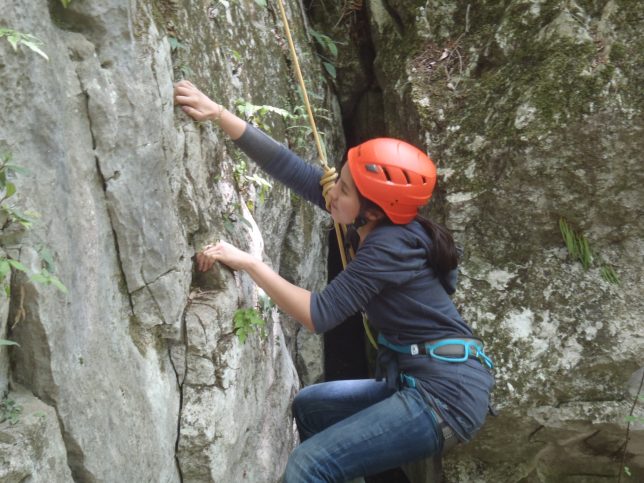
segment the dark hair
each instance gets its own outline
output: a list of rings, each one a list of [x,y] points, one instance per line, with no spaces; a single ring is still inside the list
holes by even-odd
[[[447,228],[418,214],[414,220],[418,221],[425,230],[432,241],[432,249],[428,254],[428,262],[437,275],[441,279],[445,279],[453,269],[457,268],[458,262],[458,251],[452,235]],[[378,224],[394,224],[377,204],[366,198],[358,192],[361,205],[360,218],[364,219],[364,212],[369,209],[378,211],[384,215],[382,221]]]
[[[458,264],[458,251],[452,235],[447,228],[420,215],[417,215],[416,219],[423,227],[432,241],[432,249],[428,257],[430,265],[441,279],[447,277],[450,271],[456,268]]]

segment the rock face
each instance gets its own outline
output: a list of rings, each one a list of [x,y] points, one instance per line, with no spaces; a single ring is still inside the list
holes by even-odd
[[[291,117],[259,113],[251,119],[308,158],[314,159],[289,67],[281,26],[272,10],[256,2],[192,2],[187,6],[173,0],[88,2],[55,0],[45,5],[35,1],[0,2],[4,27],[37,36],[48,61],[21,43],[15,52],[5,38],[0,38],[0,112],[0,154],[29,171],[15,177],[16,193],[7,203],[22,212],[34,211],[40,214],[29,230],[7,222],[2,232],[3,259],[22,264],[6,277],[11,286],[11,297],[0,303],[0,339],[16,340],[21,347],[0,347],[0,391],[4,397],[10,380],[21,384],[45,404],[46,424],[30,424],[29,434],[23,438],[3,422],[3,441],[27,441],[0,464],[0,481],[14,481],[30,474],[34,481],[276,481],[295,442],[289,404],[300,383],[294,367],[298,342],[320,346],[320,339],[300,336],[291,321],[282,321],[276,312],[263,312],[265,334],[252,332],[243,344],[232,330],[237,308],[254,308],[259,301],[255,286],[247,279],[235,279],[227,270],[195,278],[191,258],[206,242],[226,239],[252,251],[280,270],[285,246],[289,249],[283,275],[316,289],[325,278],[322,260],[326,241],[320,213],[302,210],[287,190],[277,187],[264,192],[255,168],[211,126],[195,124],[173,108],[172,84],[185,76],[234,110],[236,106],[269,105],[289,110]],[[343,146],[342,135],[333,127],[337,108],[327,91],[317,58],[308,47],[300,3],[290,2],[289,13],[316,104],[329,121],[323,126],[331,160]],[[37,438],[47,438],[56,454],[55,477],[27,449]],[[308,379],[319,380],[322,363],[307,362]],[[57,290],[44,275],[54,273],[67,290]]]
[[[61,482],[73,482],[72,475],[67,462],[67,452],[61,435],[61,431],[55,410],[22,389],[7,395],[6,401],[10,401],[12,405],[6,421],[0,424],[0,481],[7,482],[30,481],[40,483]]]
[[[439,187],[429,215],[447,224],[465,249],[457,301],[465,317],[484,338],[497,365],[495,399],[502,416],[491,419],[477,439],[446,459],[448,481],[538,481],[547,482],[613,480],[626,465],[634,477],[643,478],[641,380],[644,301],[642,287],[644,175],[641,158],[644,98],[639,83],[643,70],[643,8],[639,1],[572,2],[523,0],[499,2],[370,0],[346,15],[346,2],[334,2],[320,28],[340,40],[342,31],[350,31],[353,46],[361,16],[368,20],[373,49],[373,71],[380,91],[386,133],[408,139],[428,149],[439,166]],[[558,225],[562,217],[589,241],[594,260],[587,271],[567,254]],[[601,274],[612,267],[622,283],[610,284]],[[628,414],[635,402],[629,443],[624,450]],[[357,65],[340,53],[341,69]]]

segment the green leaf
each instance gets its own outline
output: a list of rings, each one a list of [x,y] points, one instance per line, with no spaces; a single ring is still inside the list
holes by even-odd
[[[16,260],[12,259],[7,259],[8,263],[14,268],[17,270],[27,273],[28,269],[21,263]]]
[[[267,7],[267,0],[255,0],[255,3],[262,7]]]
[[[259,331],[261,336],[265,323],[260,314],[254,308],[248,308],[246,309],[238,309],[233,316],[234,328],[235,333],[242,344],[247,340],[248,335],[255,331]]]
[[[331,54],[333,58],[336,58],[338,54],[338,50],[335,41],[328,36],[317,31],[311,28],[309,31],[316,41],[322,48],[326,50]]]
[[[8,273],[9,273],[11,268],[7,259],[0,259],[0,280],[4,279]]]
[[[49,281],[49,277],[46,276],[41,273],[31,274],[30,279],[31,281],[36,283],[47,284]]]
[[[334,79],[336,79],[336,75],[337,75],[336,69],[334,65],[328,62],[323,62],[323,65],[328,74]]]
[[[327,43],[327,46],[329,51],[334,58],[334,59],[337,58],[338,53],[338,49],[336,44],[329,38],[330,43]]]
[[[237,51],[233,49],[230,49],[230,51],[232,55],[237,62],[239,62],[243,59],[242,58],[241,54]]]
[[[29,170],[21,166],[16,165],[12,164],[6,164],[2,167],[7,171],[7,173],[12,175],[16,173],[21,174],[28,174]]]
[[[630,423],[634,422],[639,423],[644,422],[644,417],[631,415],[627,415],[629,416],[625,416],[624,419],[625,421]]]
[[[19,346],[19,344],[13,341],[4,339],[0,339],[0,346]]]
[[[61,0],[61,2],[64,8],[67,8],[70,4],[72,0]]]
[[[16,188],[15,184],[11,182],[7,182],[5,185],[5,198],[9,198],[15,194],[16,192]]]
[[[12,208],[6,206],[2,206],[5,212],[7,212],[10,216],[14,217],[17,221],[21,223],[29,226],[35,221],[35,217],[33,217],[33,213],[28,214]]]
[[[43,262],[44,262],[45,267],[49,272],[53,272],[55,271],[55,267],[53,257],[51,253],[47,247],[42,247],[39,252],[40,257]]]
[[[24,45],[30,49],[34,52],[41,56],[48,61],[49,61],[49,59],[47,55],[40,49],[36,42],[32,41],[23,40],[22,43]]]
[[[613,284],[618,285],[622,284],[616,272],[612,267],[608,265],[603,265],[600,272],[602,278],[607,282]]]
[[[169,36],[168,39],[171,49],[172,53],[178,50],[179,49],[185,49],[185,47],[177,38],[173,36]]]
[[[269,111],[275,113],[285,118],[289,118],[290,114],[287,110],[280,108],[272,106],[263,106]]]
[[[51,275],[50,279],[50,283],[56,288],[63,293],[67,295],[68,291],[66,287],[57,277]]]
[[[40,55],[49,60],[47,56],[39,47],[43,44],[39,39],[32,35],[8,29],[0,29],[0,37],[6,37],[8,42],[9,42],[15,51],[17,51],[17,47],[22,44],[23,45]]]
[[[234,226],[231,220],[227,218],[225,218],[223,222],[224,226],[224,228],[228,234],[233,235],[235,232]]]
[[[17,34],[17,32],[12,32],[14,33],[10,33],[7,37],[7,39],[15,51],[17,51],[17,47],[19,42],[19,36],[15,34]]]

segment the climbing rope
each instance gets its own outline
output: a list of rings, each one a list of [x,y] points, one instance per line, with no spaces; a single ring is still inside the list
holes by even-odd
[[[323,148],[311,107],[307,91],[292,37],[283,2],[283,0],[277,0],[285,32],[287,39],[296,77],[300,86],[309,121],[315,141],[320,161],[323,165],[324,173],[320,181],[322,188],[322,193],[325,199],[327,210],[330,206],[330,201],[328,197],[328,193],[332,188],[338,175],[335,168],[329,167],[327,161],[325,152]],[[348,262],[344,246],[344,238],[346,237],[347,227],[334,221],[336,235],[342,262],[343,268],[346,268]],[[372,334],[365,313],[362,314],[364,328],[370,342],[374,348],[377,348],[377,344]],[[352,250],[350,250],[350,256],[354,255]]]

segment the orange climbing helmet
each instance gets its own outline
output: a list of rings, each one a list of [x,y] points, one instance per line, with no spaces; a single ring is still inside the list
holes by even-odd
[[[436,167],[429,157],[419,149],[401,140],[389,138],[375,138],[350,149],[348,153],[348,164],[354,182],[361,195],[378,205],[395,224],[405,224],[411,222],[416,216],[419,208],[427,203],[431,197],[436,181]]]

